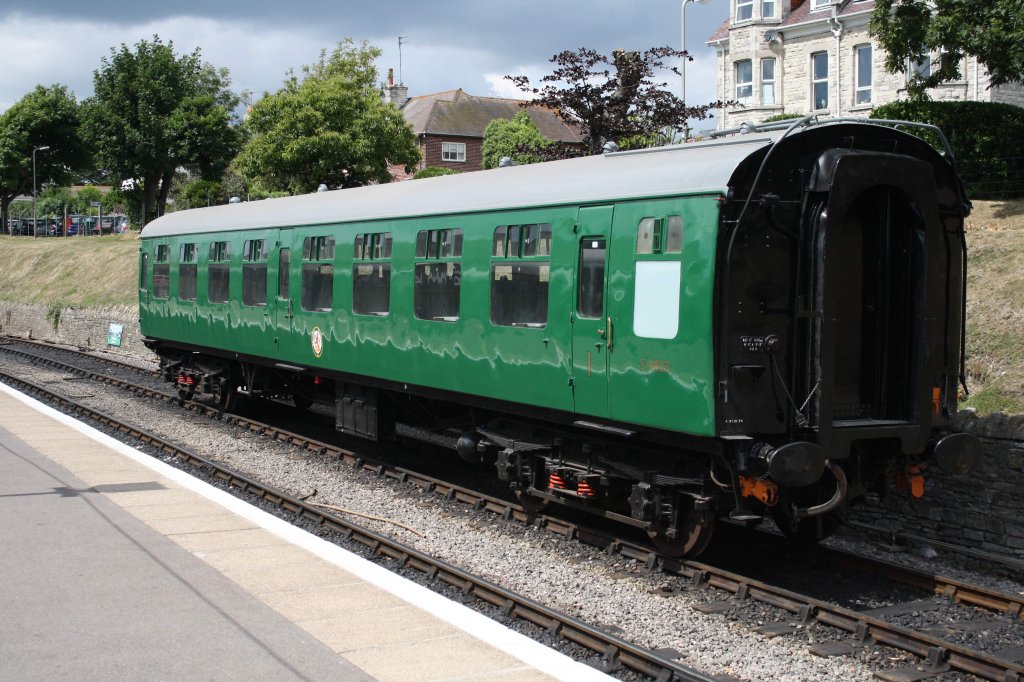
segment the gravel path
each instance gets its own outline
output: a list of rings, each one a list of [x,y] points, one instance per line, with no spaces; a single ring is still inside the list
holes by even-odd
[[[708,672],[758,680],[870,680],[875,670],[908,666],[916,660],[882,647],[867,647],[853,657],[820,658],[807,653],[808,645],[844,636],[820,625],[800,629],[793,635],[771,638],[751,632],[757,625],[787,620],[784,613],[762,605],[717,615],[706,615],[693,609],[696,604],[727,598],[722,592],[688,586],[684,580],[662,574],[646,575],[635,562],[614,558],[581,545],[560,540],[543,530],[503,522],[460,505],[417,494],[412,487],[376,477],[329,459],[300,453],[296,449],[190,414],[173,405],[164,405],[129,396],[119,389],[74,380],[51,369],[18,367],[17,374],[38,382],[64,389],[73,397],[88,393],[90,405],[186,446],[294,495],[315,493],[309,500],[393,519],[418,530],[423,537],[393,525],[359,518],[352,520],[591,623],[619,628],[624,638],[654,648],[668,647],[680,651],[683,663]],[[986,579],[937,558],[926,561],[909,556],[923,567],[976,583]],[[987,581],[996,590],[1021,592],[1024,586],[1005,579]],[[847,549],[867,554],[879,550],[847,540],[837,540]],[[0,365],[15,370],[13,361],[0,357]]]

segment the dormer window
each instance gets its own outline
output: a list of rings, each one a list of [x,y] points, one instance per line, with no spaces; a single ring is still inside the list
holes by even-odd
[[[832,0],[812,0],[811,10],[816,10],[828,8],[832,4]]]
[[[753,4],[754,0],[736,0],[736,22],[751,20],[753,16]]]

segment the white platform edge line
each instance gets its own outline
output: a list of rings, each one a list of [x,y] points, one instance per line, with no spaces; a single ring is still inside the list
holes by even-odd
[[[477,612],[398,575],[353,553],[292,525],[172,466],[137,450],[1,382],[0,390],[38,411],[219,505],[274,534],[392,594],[548,675],[557,679],[570,681],[581,680],[609,681],[611,677],[506,627]]]

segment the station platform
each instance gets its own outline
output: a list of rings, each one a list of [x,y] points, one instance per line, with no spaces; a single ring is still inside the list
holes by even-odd
[[[360,557],[312,535],[11,389],[0,383],[0,605],[0,680],[80,679],[473,680],[609,680],[607,676]]]

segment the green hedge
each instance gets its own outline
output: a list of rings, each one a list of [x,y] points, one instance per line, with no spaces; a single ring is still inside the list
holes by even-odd
[[[936,125],[943,131],[950,143],[969,198],[981,199],[1006,199],[1024,196],[1024,108],[1006,104],[967,101],[947,102],[926,101],[922,102],[899,101],[877,107],[871,114],[871,118],[909,120]],[[909,131],[925,138],[935,137],[909,128]],[[928,140],[940,147],[938,140]]]
[[[806,114],[792,113],[783,113],[781,114],[777,114],[764,119],[763,123],[768,123],[799,119],[804,117]]]
[[[413,179],[421,179],[435,177],[445,175],[458,174],[459,171],[443,167],[429,166],[418,171],[414,174]]]

